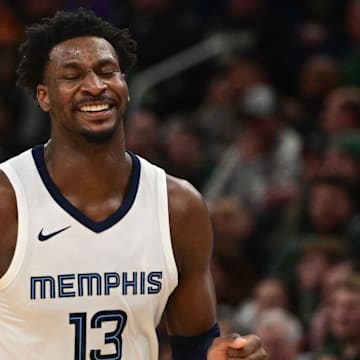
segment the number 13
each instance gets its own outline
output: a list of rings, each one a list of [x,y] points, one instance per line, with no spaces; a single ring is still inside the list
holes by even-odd
[[[116,321],[116,326],[114,331],[105,333],[104,343],[109,344],[111,343],[115,345],[115,353],[103,355],[100,350],[96,349],[90,350],[90,360],[100,360],[104,359],[111,360],[120,360],[122,356],[122,342],[121,335],[126,324],[127,318],[126,313],[120,310],[110,310],[108,311],[98,311],[91,319],[91,328],[101,328],[103,322],[110,321]],[[86,312],[80,313],[71,313],[69,317],[69,323],[75,325],[75,345],[74,360],[85,360],[86,352]]]

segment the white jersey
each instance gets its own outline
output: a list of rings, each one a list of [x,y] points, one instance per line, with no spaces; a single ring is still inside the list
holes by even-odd
[[[178,276],[171,244],[168,215],[166,177],[163,170],[132,154],[133,167],[130,184],[123,202],[119,209],[106,220],[99,222],[92,221],[71,204],[59,191],[51,180],[44,163],[44,146],[38,146],[0,165],[10,181],[16,193],[18,213],[18,235],[14,257],[8,270],[0,280],[0,360],[98,360],[102,359],[119,360],[158,360],[158,345],[156,329],[169,296],[177,284]]]

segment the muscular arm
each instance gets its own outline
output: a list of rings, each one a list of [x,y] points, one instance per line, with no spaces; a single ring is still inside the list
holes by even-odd
[[[169,335],[174,335],[187,338],[202,334],[209,334],[208,330],[213,326],[216,320],[215,307],[215,296],[209,266],[212,249],[212,229],[207,209],[200,195],[187,183],[169,177],[168,182],[170,225],[174,251],[179,273],[179,284],[169,299],[165,315]],[[210,343],[211,337],[200,340],[200,344],[190,340],[190,348],[188,341],[182,342],[180,346],[175,349],[177,353],[174,358],[179,359],[197,359],[218,360],[238,359],[251,360],[266,360],[266,353],[262,346],[259,338],[255,335],[248,335],[243,338],[236,334],[218,337]]]
[[[168,182],[169,202],[170,224],[173,247],[179,272],[179,282],[178,286],[169,299],[165,315],[169,335],[191,336],[200,334],[211,328],[216,321],[215,308],[215,297],[209,265],[212,249],[212,230],[207,208],[199,193],[190,185],[186,182],[169,177]]]
[[[0,170],[0,222],[1,226],[0,245],[0,278],[4,275],[10,264],[14,253],[16,243],[17,231],[17,214],[16,201],[15,194],[7,178],[4,173]]]

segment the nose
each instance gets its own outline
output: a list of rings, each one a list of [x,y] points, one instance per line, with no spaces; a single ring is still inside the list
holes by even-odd
[[[107,84],[93,71],[89,71],[84,78],[81,85],[81,90],[85,92],[87,92],[93,95],[97,95],[101,93],[107,88]]]

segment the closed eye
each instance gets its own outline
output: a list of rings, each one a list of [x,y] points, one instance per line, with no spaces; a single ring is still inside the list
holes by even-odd
[[[76,81],[80,79],[81,78],[80,74],[72,73],[70,74],[65,74],[61,76],[59,76],[58,80],[71,81]]]
[[[80,76],[67,76],[63,78],[63,80],[67,80],[71,81],[80,79]]]
[[[118,71],[102,71],[98,72],[98,75],[102,77],[108,78],[113,76],[117,74],[118,73],[120,72]]]

